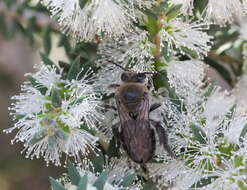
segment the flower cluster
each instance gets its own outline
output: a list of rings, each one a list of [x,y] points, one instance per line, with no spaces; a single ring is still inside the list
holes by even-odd
[[[171,70],[167,72],[173,72],[168,75],[170,82],[174,86],[180,97],[181,104],[179,106],[171,100],[167,99],[162,108],[164,114],[169,121],[166,123],[171,126],[170,133],[174,149],[178,156],[182,158],[181,164],[167,160],[167,165],[162,165],[157,169],[152,172],[154,176],[163,176],[161,182],[161,187],[164,183],[173,184],[172,189],[195,188],[204,187],[201,189],[240,189],[247,186],[246,181],[246,140],[246,133],[247,119],[246,115],[241,112],[237,111],[234,97],[216,87],[198,90],[196,94],[190,88],[196,89],[198,77],[194,79],[194,84],[187,85],[182,83],[184,79],[183,73],[175,72]],[[197,73],[199,76],[199,70],[186,66],[191,69],[191,73]],[[193,81],[194,78],[186,77],[187,81]],[[191,180],[179,180],[181,176],[185,179]],[[187,64],[193,65],[195,63],[192,62]],[[185,91],[180,92],[182,87]],[[173,73],[176,74],[174,78]]]
[[[57,70],[57,68],[48,66],[42,66],[38,72],[34,74],[26,74],[31,81],[32,82],[26,82],[22,87],[23,92],[19,95],[12,97],[16,101],[10,109],[14,111],[13,112],[17,121],[14,127],[4,131],[9,133],[16,129],[19,130],[12,142],[24,142],[25,149],[27,157],[33,158],[43,156],[47,163],[53,162],[57,165],[61,164],[60,160],[63,152],[64,153],[75,158],[75,162],[81,162],[81,155],[86,154],[93,149],[98,138],[94,136],[89,132],[89,128],[95,128],[99,120],[103,118],[99,111],[99,104],[100,96],[94,91],[94,87],[90,82],[89,74],[93,74],[89,71],[79,80],[63,80],[62,76]]]
[[[24,142],[26,157],[35,158],[43,157],[47,163],[51,162],[57,165],[61,165],[63,158],[73,157],[75,162],[80,164],[80,168],[76,168],[68,162],[68,174],[65,179],[59,181],[51,180],[53,189],[98,189],[132,189],[138,190],[143,188],[150,189],[154,188],[179,190],[190,189],[225,189],[234,190],[247,188],[247,123],[246,108],[242,105],[246,104],[246,92],[247,84],[246,73],[241,78],[233,90],[229,92],[210,82],[203,66],[207,56],[213,44],[213,31],[208,32],[212,23],[221,27],[238,20],[239,27],[235,27],[238,31],[238,43],[225,44],[234,47],[242,42],[243,56],[243,68],[241,72],[234,68],[235,73],[246,72],[246,25],[243,14],[246,14],[247,0],[208,0],[199,6],[201,10],[197,10],[199,1],[187,0],[152,1],[144,0],[69,0],[42,0],[43,5],[47,6],[53,17],[56,17],[64,32],[71,35],[80,41],[94,42],[94,56],[87,52],[85,43],[81,43],[72,50],[67,52],[71,64],[63,63],[59,66],[50,63],[44,63],[35,74],[27,74],[28,82],[24,83],[21,94],[13,97],[15,101],[10,109],[16,121],[14,127],[5,130],[6,134],[18,129],[18,131],[12,142]],[[122,82],[120,77],[123,71],[137,73],[150,73],[144,83],[138,84],[149,90],[148,96],[149,105],[154,102],[159,104],[158,108],[145,116],[145,122],[150,121],[150,133],[155,133],[153,122],[157,120],[163,127],[158,134],[152,135],[155,139],[151,139],[156,151],[148,163],[138,164],[134,163],[121,146],[121,141],[126,141],[135,137],[124,134],[123,130],[119,130],[120,134],[114,134],[111,126],[119,122],[119,114],[128,110],[118,110],[114,98],[114,89],[107,87],[118,86]],[[165,153],[165,149],[156,142],[156,136],[162,137],[160,141],[168,139],[169,144],[176,157],[172,157]],[[130,119],[120,122],[128,122],[133,119],[134,126],[139,121],[135,113],[129,112]],[[220,61],[217,50],[210,54],[209,59],[216,57]],[[131,105],[136,106],[136,102],[129,101]],[[220,43],[220,39],[216,39],[216,46]],[[167,131],[167,135],[162,132]]]

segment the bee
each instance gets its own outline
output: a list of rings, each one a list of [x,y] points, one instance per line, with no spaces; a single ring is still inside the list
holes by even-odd
[[[153,104],[151,107],[149,104],[149,94],[148,85],[144,82],[146,82],[146,73],[123,72],[121,76],[122,84],[115,84],[111,86],[116,88],[115,97],[118,112],[120,120],[120,122],[114,125],[112,128],[113,133],[115,137],[122,146],[132,160],[137,163],[144,164],[151,160],[155,154],[156,142],[156,136],[155,134],[156,132],[160,142],[163,146],[170,156],[174,157],[174,154],[168,143],[168,138],[167,134],[165,130],[162,126],[160,122],[155,121],[149,118],[149,113],[158,108],[161,104]]]

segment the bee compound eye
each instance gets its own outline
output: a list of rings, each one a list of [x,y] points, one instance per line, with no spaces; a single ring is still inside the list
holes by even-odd
[[[121,78],[122,81],[127,81],[128,79],[128,75],[126,73],[122,73]]]
[[[137,76],[137,80],[141,82],[145,80],[146,79],[146,75],[143,73],[138,73]]]

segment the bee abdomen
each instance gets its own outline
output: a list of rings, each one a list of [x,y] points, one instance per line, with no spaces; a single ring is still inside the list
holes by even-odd
[[[123,144],[124,148],[133,161],[137,162],[138,163],[145,163],[149,161],[153,156],[155,151],[155,135],[153,130],[150,126],[150,122],[146,120],[142,121],[138,120],[140,121],[130,120],[132,121],[125,122],[123,128],[122,132]]]

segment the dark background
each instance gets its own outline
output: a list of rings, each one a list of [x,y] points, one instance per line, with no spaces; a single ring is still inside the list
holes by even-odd
[[[13,123],[12,118],[9,114],[8,107],[10,107],[11,103],[10,97],[20,93],[20,86],[25,79],[24,74],[33,71],[33,64],[39,63],[38,47],[31,49],[27,42],[20,36],[16,35],[15,39],[9,40],[5,40],[0,37],[0,146],[0,190],[45,190],[49,189],[49,176],[57,177],[62,174],[63,168],[55,167],[52,163],[48,168],[43,159],[37,160],[38,159],[32,160],[25,158],[25,154],[20,153],[23,148],[22,143],[16,143],[12,146],[10,141],[14,138],[16,131],[11,134],[7,134],[3,133],[3,129],[12,127]]]

